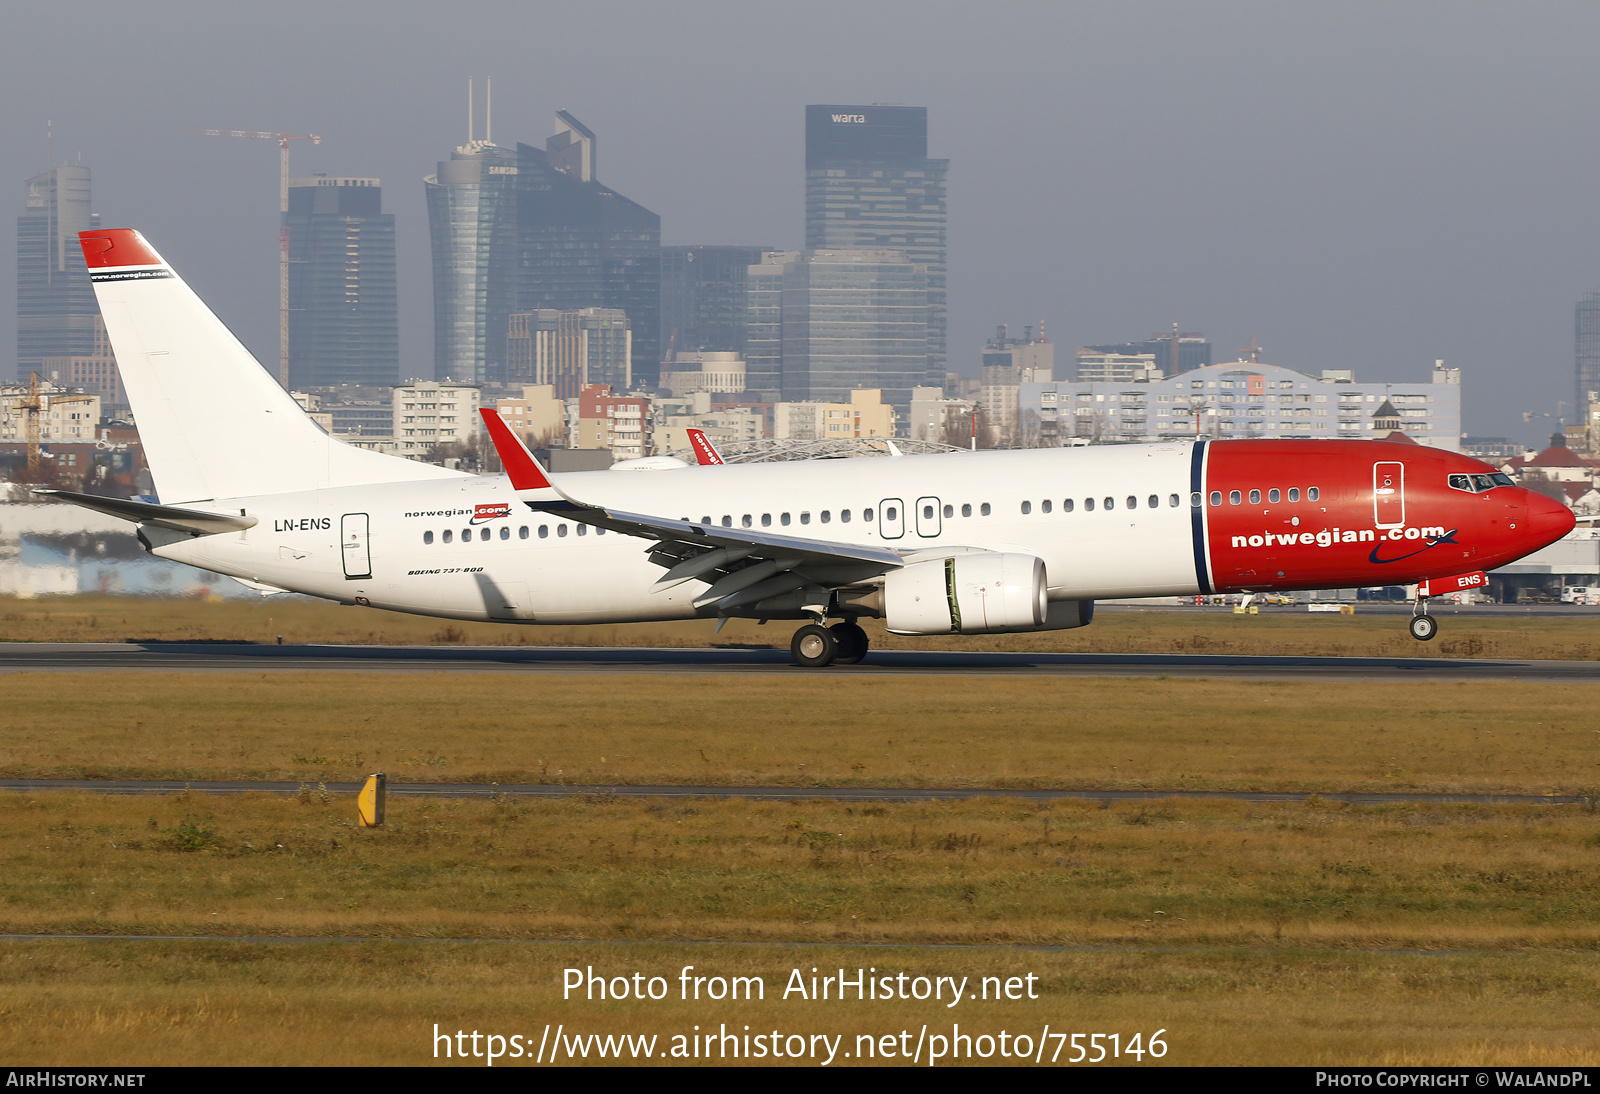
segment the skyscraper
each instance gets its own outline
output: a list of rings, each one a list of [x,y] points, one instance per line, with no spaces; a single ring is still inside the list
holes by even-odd
[[[1600,392],[1600,289],[1584,294],[1577,306],[1575,340],[1576,345],[1575,412],[1568,420],[1580,420],[1585,413],[1590,399],[1600,397],[1589,393]]]
[[[809,251],[798,253],[769,253],[764,263],[750,268],[748,286],[747,390],[767,400],[775,390],[781,401],[823,401],[848,403],[851,391],[861,387],[881,389],[884,402],[908,408],[912,391],[927,376],[928,272],[900,252],[879,250]]]
[[[1198,368],[1209,367],[1212,363],[1212,346],[1203,333],[1176,331],[1169,333],[1155,332],[1147,340],[1125,343],[1087,346],[1082,348],[1098,353],[1125,356],[1154,355],[1154,365],[1169,377]]]
[[[589,308],[623,309],[632,333],[632,365],[635,382],[653,386],[660,365],[660,217],[597,182],[595,135],[564,110],[557,115],[558,132],[540,149],[519,143],[513,151],[483,140],[462,145],[427,182],[434,268],[437,372],[476,382],[504,383],[508,377],[508,340],[511,314],[540,310],[577,311]]]
[[[289,384],[293,390],[342,384],[391,385],[398,381],[398,325],[394,216],[381,212],[381,189],[379,179],[317,177],[290,181],[288,219],[290,247]]]
[[[98,307],[77,240],[77,233],[98,227],[98,215],[90,210],[90,169],[84,165],[60,165],[26,180],[26,206],[17,223],[17,365],[20,378],[41,367],[44,357],[89,357],[95,355]]]
[[[665,360],[680,352],[717,351],[742,353],[745,349],[746,291],[747,272],[770,247],[692,245],[661,247],[661,335]]]
[[[943,387],[946,364],[946,178],[949,160],[927,157],[927,109],[920,107],[810,105],[806,111],[806,248],[816,250],[893,249],[927,271],[927,383]]]

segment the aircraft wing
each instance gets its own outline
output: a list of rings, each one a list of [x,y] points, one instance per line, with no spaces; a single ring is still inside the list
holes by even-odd
[[[720,612],[793,593],[825,602],[830,588],[866,581],[906,564],[901,553],[888,548],[810,539],[749,528],[735,528],[616,510],[571,496],[549,476],[493,410],[483,409],[482,416],[512,483],[531,510],[655,542],[649,549],[649,559],[667,570],[655,587],[661,591],[697,578],[710,586],[695,599],[698,607],[714,606]]]

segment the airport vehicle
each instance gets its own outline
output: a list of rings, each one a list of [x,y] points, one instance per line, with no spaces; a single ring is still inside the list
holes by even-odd
[[[496,413],[483,414],[506,473],[474,475],[349,447],[322,432],[137,232],[117,229],[81,232],[82,247],[157,488],[158,502],[121,501],[51,490],[61,498],[129,520],[149,552],[230,576],[262,592],[291,590],[347,603],[443,617],[533,625],[741,617],[803,621],[790,646],[797,664],[854,664],[868,652],[860,618],[880,618],[898,635],[973,634],[1065,629],[1090,623],[1095,599],[1412,584],[1501,566],[1563,536],[1575,523],[1569,510],[1467,456],[1408,444],[1358,441],[1205,441],[744,465],[697,465],[659,456],[596,472],[548,475]],[[1437,626],[1419,595],[1411,628],[1418,639],[1432,638]]]
[[[1591,605],[1600,604],[1600,587],[1594,586],[1570,586],[1563,586],[1559,599],[1561,603],[1579,605]]]

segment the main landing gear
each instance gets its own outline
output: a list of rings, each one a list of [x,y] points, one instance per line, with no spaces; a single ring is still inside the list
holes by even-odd
[[[859,663],[869,650],[869,640],[864,630],[853,621],[848,620],[827,628],[819,624],[809,624],[798,629],[791,641],[791,654],[795,663],[802,667],[823,667],[834,663],[847,665]]]

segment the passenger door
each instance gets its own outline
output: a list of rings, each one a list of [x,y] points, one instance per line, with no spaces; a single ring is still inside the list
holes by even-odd
[[[365,513],[344,514],[341,519],[341,552],[344,576],[349,580],[371,578],[369,539],[369,516]]]
[[[1399,527],[1405,523],[1404,474],[1403,462],[1375,462],[1373,471],[1375,523],[1379,528]]]

